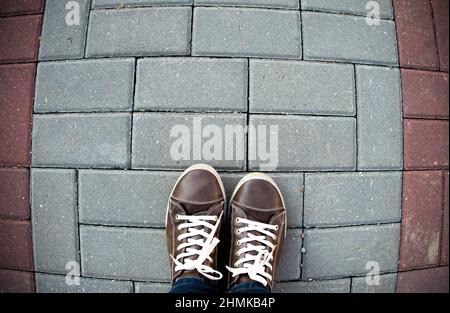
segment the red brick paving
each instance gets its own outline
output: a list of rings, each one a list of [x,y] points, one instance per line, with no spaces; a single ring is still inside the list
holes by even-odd
[[[32,243],[31,236],[31,221],[4,220],[0,220],[0,268],[9,269],[15,269],[29,271],[33,271]]]
[[[449,0],[432,0],[433,14],[435,25],[436,36],[437,42],[440,65],[440,69],[444,71],[449,71],[449,12]]]
[[[43,10],[44,0],[0,0],[0,15],[15,15],[26,14],[41,13]]]
[[[37,61],[38,48],[41,26],[42,15],[31,15],[29,16],[8,17],[0,18],[0,63],[32,62]]]
[[[398,273],[397,292],[402,293],[449,293],[449,267],[438,267],[434,268],[405,272]]]
[[[404,122],[404,165],[406,170],[417,169],[425,169],[448,168],[449,162],[449,124],[448,120],[418,120],[406,119]]]
[[[444,177],[444,205],[443,222],[441,242],[441,265],[449,265],[449,172],[445,172]]]
[[[0,218],[30,219],[29,191],[29,169],[0,168]]]
[[[407,69],[402,69],[401,73],[403,92],[403,98],[404,116],[416,118],[418,117],[425,118],[448,118],[449,114],[449,77],[448,73],[442,73],[426,71],[422,71]]]
[[[440,245],[442,220],[443,180],[443,173],[440,171],[419,171],[417,172],[405,172],[403,183],[403,210],[402,227],[400,249],[400,269],[403,270],[439,265],[440,261]]]
[[[0,65],[0,143],[0,166],[30,166],[31,132],[32,110],[34,89],[35,69],[35,64],[16,64],[12,65]]]
[[[432,9],[430,0],[393,0],[395,17],[400,58],[400,65],[403,67],[427,69],[439,69],[438,58],[432,16]]]
[[[30,293],[34,292],[34,278],[33,273],[29,272],[25,272],[12,270],[0,269],[0,293]]]

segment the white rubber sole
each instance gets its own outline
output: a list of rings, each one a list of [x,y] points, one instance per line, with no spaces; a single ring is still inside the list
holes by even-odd
[[[170,200],[175,189],[175,188],[179,182],[185,175],[194,170],[205,170],[211,173],[215,176],[218,181],[223,195],[224,201],[226,200],[226,195],[222,180],[216,170],[212,167],[206,164],[202,164],[200,163],[191,166],[184,171],[178,178],[172,189],[171,193],[170,193],[166,209],[165,224],[166,229],[167,228],[168,212],[169,212]]]
[[[285,209],[286,209],[285,201],[279,188],[275,181],[269,176],[263,173],[257,172],[253,172],[255,173],[250,173],[244,176],[239,182],[235,188],[231,197],[229,201],[230,206],[236,193],[243,184],[251,180],[260,179],[269,182],[278,192],[281,198],[282,204]],[[285,223],[285,237],[286,239],[287,229],[287,220]],[[229,209],[229,213],[231,211],[230,207]]]

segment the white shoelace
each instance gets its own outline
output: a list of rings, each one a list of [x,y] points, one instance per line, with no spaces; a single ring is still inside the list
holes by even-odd
[[[273,258],[273,252],[276,246],[271,242],[265,239],[267,235],[276,240],[276,236],[272,231],[278,230],[278,226],[257,222],[242,218],[238,218],[236,222],[239,224],[244,224],[248,225],[237,229],[238,234],[245,232],[247,232],[247,236],[237,241],[238,246],[243,245],[245,246],[237,251],[237,256],[245,255],[236,261],[233,268],[226,266],[227,269],[231,272],[233,277],[243,274],[247,274],[251,279],[259,282],[265,286],[267,285],[267,280],[272,280],[272,275],[266,272],[266,268],[272,269],[271,262]],[[249,242],[260,242],[263,245],[254,245]],[[252,234],[251,232],[257,232],[261,234],[261,236]],[[238,267],[241,263],[243,267]],[[266,249],[270,247],[270,251]],[[255,253],[250,253],[248,252],[257,252]]]
[[[223,276],[219,271],[215,270],[209,266],[202,264],[207,260],[212,261],[210,255],[220,241],[215,235],[221,220],[223,212],[218,216],[191,216],[177,215],[177,219],[187,221],[178,226],[178,230],[187,229],[187,232],[178,236],[178,240],[182,240],[187,239],[186,242],[178,245],[177,250],[178,252],[186,247],[186,252],[178,254],[176,258],[170,255],[175,264],[175,271],[186,270],[196,270],[202,275],[212,280],[220,280]],[[208,233],[201,229],[197,229],[198,226],[205,227],[212,230]],[[190,237],[200,236],[200,239],[194,239]],[[194,256],[198,256],[196,259],[190,259]],[[214,224],[210,223],[212,222],[217,222]]]

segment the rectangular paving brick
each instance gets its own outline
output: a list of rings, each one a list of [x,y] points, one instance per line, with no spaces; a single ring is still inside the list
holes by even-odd
[[[215,6],[233,6],[256,7],[279,8],[290,9],[299,9],[299,0],[194,0],[194,5]]]
[[[0,19],[0,64],[3,63],[31,62],[36,61],[39,42],[39,38],[41,29],[41,25],[42,15],[26,15],[28,16],[9,17]]]
[[[171,289],[171,284],[169,283],[151,283],[135,282],[134,284],[136,293],[168,293]]]
[[[33,169],[31,175],[32,209],[33,234],[35,266],[37,271],[67,274],[66,263],[72,261],[79,261],[78,247],[77,210],[76,182],[75,171],[71,170]]]
[[[159,5],[192,5],[193,0],[92,0],[92,8],[113,8],[132,7],[136,6],[141,7]]]
[[[409,119],[405,119],[404,124],[404,159],[405,169],[423,169],[448,168],[449,164],[449,122],[447,121]]]
[[[430,1],[414,0],[393,0],[394,8],[400,59],[400,66],[405,67],[428,69],[438,69],[438,57],[432,18],[432,10]]]
[[[204,112],[213,111],[237,111],[241,112],[247,110],[247,61],[243,59],[220,59],[198,58],[151,58],[138,61],[135,104],[135,110],[145,110],[196,111]]]
[[[441,267],[426,269],[403,272],[398,273],[397,293],[449,293],[449,266],[446,267]]]
[[[401,241],[400,264],[400,270],[406,270],[434,265],[438,265],[440,260],[440,245],[442,218],[443,182],[443,174],[439,171],[424,171],[414,172],[408,171],[404,173],[403,192],[403,198],[402,233]]]
[[[444,204],[443,211],[444,209],[443,220],[442,230],[441,243],[441,256],[440,265],[449,265],[449,172],[444,172]]]
[[[181,114],[159,113],[134,113],[133,118],[133,129],[132,168],[169,169],[184,169],[188,166],[202,161],[220,169],[241,170],[245,168],[245,135],[242,131],[246,123],[245,114]],[[213,154],[208,152],[213,151],[215,146],[218,150]],[[237,129],[241,131],[232,132]]]
[[[2,0],[0,3],[0,16],[7,15],[18,15],[27,14],[42,13],[44,5],[44,0]]]
[[[301,47],[300,16],[299,12],[276,10],[239,8],[203,8],[195,8],[193,16],[194,20],[193,26],[192,55],[202,56],[231,56],[254,57],[287,58],[301,58]]]
[[[100,60],[90,60],[63,62],[45,62],[38,65],[36,85],[36,92],[34,108],[35,112],[62,112],[85,111],[89,112],[96,111],[131,111],[133,103],[133,91],[135,63],[134,59],[104,59]]]
[[[343,278],[345,279],[330,280],[302,282],[303,281],[293,282],[287,282],[274,284],[274,290],[272,290],[276,293],[350,293],[350,278]]]
[[[64,0],[46,0],[45,11],[41,37],[40,41],[39,60],[47,60],[76,59],[83,58],[84,54],[86,37],[86,32],[89,16],[89,6],[90,0],[77,0],[78,5],[74,6],[70,1]],[[70,14],[74,14],[75,10],[79,15],[75,17]],[[77,20],[74,18],[80,18]]]
[[[33,271],[33,252],[31,234],[31,225],[30,221],[0,220],[0,268],[15,269],[30,271]]]
[[[175,183],[180,174],[179,172],[108,171],[86,170],[79,171],[79,200],[80,222],[84,223],[112,225],[164,227],[166,209],[168,198]]]
[[[303,266],[302,279],[315,279],[341,277],[356,275],[363,275],[367,274],[366,264],[369,262],[378,262],[380,267],[380,272],[388,272],[395,271],[397,268],[400,228],[400,224],[388,224],[377,226],[363,226],[339,228],[320,229],[306,230],[304,241],[305,253],[303,259]]]
[[[274,151],[278,151],[278,163],[277,170],[309,171],[322,171],[331,170],[342,171],[355,169],[355,119],[347,117],[311,117],[289,116],[266,116],[250,115],[250,125],[255,125],[256,130],[265,125],[266,131],[259,131],[257,137],[256,144],[268,148],[263,151],[269,151],[269,147]],[[263,170],[266,168],[260,166],[268,163],[250,145],[249,151],[255,151],[257,161],[249,153],[249,168]],[[278,146],[276,150],[275,144],[268,134],[270,130],[271,125],[278,126]],[[271,158],[276,159],[275,153]],[[266,142],[263,141],[265,136]]]
[[[380,20],[380,25],[367,25],[365,17],[354,17],[342,15],[310,12],[302,12],[303,30],[303,51],[305,59],[309,59],[351,62],[390,65],[397,65],[398,61],[395,32],[395,26],[393,21]]]
[[[29,169],[4,168],[0,168],[0,218],[30,219],[29,190]]]
[[[397,274],[387,274],[383,275],[379,275],[379,280],[378,284],[369,285],[366,281],[367,277],[356,277],[352,278],[352,293],[395,293],[396,291],[397,278]],[[369,275],[369,283],[373,283],[372,279]]]
[[[99,277],[161,281],[170,281],[169,258],[167,254],[166,239],[164,230],[133,228],[128,228],[89,226],[81,226],[80,227],[81,244],[82,274],[85,275]]]
[[[34,286],[34,276],[32,272],[17,271],[15,270],[0,269],[0,293],[33,293],[35,289]]]
[[[358,170],[401,170],[403,166],[402,133],[402,106],[400,80],[400,74],[398,69],[364,66],[356,66],[357,109],[358,137]]]
[[[341,173],[305,174],[305,202],[304,225],[307,227],[317,227],[380,223],[401,222],[402,176],[401,172],[369,173],[363,173]]]
[[[353,66],[347,65],[289,61],[250,60],[250,112],[293,113],[317,115],[335,115],[354,116],[356,111],[355,104],[355,87]]]
[[[73,167],[128,167],[129,163],[131,115],[123,113],[106,113],[104,114],[73,114],[55,115],[51,114],[41,115],[35,115],[33,123],[33,166]]]
[[[34,90],[35,64],[15,64],[13,65],[0,65],[0,97],[1,101],[0,114],[0,166],[30,166],[30,162],[32,105]]]
[[[442,73],[425,71],[421,71],[406,69],[402,69],[401,72],[403,96],[403,108],[405,117],[420,118],[449,118],[449,77],[448,73]]]
[[[449,1],[436,0],[432,0],[433,17],[436,36],[437,45],[439,58],[440,69],[443,71],[449,71],[449,13]]]
[[[302,226],[303,202],[303,191],[304,187],[303,180],[303,173],[270,173],[270,177],[274,179],[282,192],[284,201],[285,201],[287,212],[287,223],[289,228],[298,228]],[[224,185],[227,196],[227,199],[231,199],[232,193],[240,180],[246,173],[221,173],[221,177]]]
[[[277,267],[276,272],[275,279],[278,281],[287,281],[298,280],[300,279],[301,257],[302,240],[301,233],[301,229],[292,229],[287,231],[284,245],[281,253],[280,262]]]
[[[369,1],[353,0],[344,0],[346,1],[338,0],[302,0],[301,3],[302,10],[320,11],[325,12],[350,14],[366,16],[375,8],[367,4]],[[379,6],[379,14],[380,18],[384,18],[393,19],[393,9],[391,0],[378,0],[377,2]]]
[[[130,281],[126,281],[108,280],[92,278],[80,277],[80,285],[68,285],[66,282],[66,276],[36,273],[36,291],[39,293],[129,293],[133,292],[133,283]]]
[[[100,10],[91,12],[90,16],[86,52],[86,56],[90,57],[109,56],[136,56],[159,55],[188,55],[190,51],[190,40],[191,8],[183,7],[185,8],[145,8],[114,10]]]

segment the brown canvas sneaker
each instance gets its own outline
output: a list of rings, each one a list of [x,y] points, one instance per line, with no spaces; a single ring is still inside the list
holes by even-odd
[[[190,166],[178,179],[169,198],[166,215],[166,233],[168,249],[171,260],[170,264],[172,277],[172,281],[179,277],[192,276],[203,277],[213,280],[218,280],[222,278],[222,274],[216,270],[217,264],[217,245],[219,241],[218,237],[223,216],[225,201],[225,194],[222,182],[218,174],[212,167],[202,164]]]
[[[273,277],[277,267],[286,234],[286,211],[284,201],[277,184],[267,175],[260,173],[252,173],[245,176],[238,184],[230,200],[229,223],[231,230],[230,256],[228,269],[229,271],[228,288],[238,282],[243,282],[251,280],[259,282],[268,288],[273,288]]]

